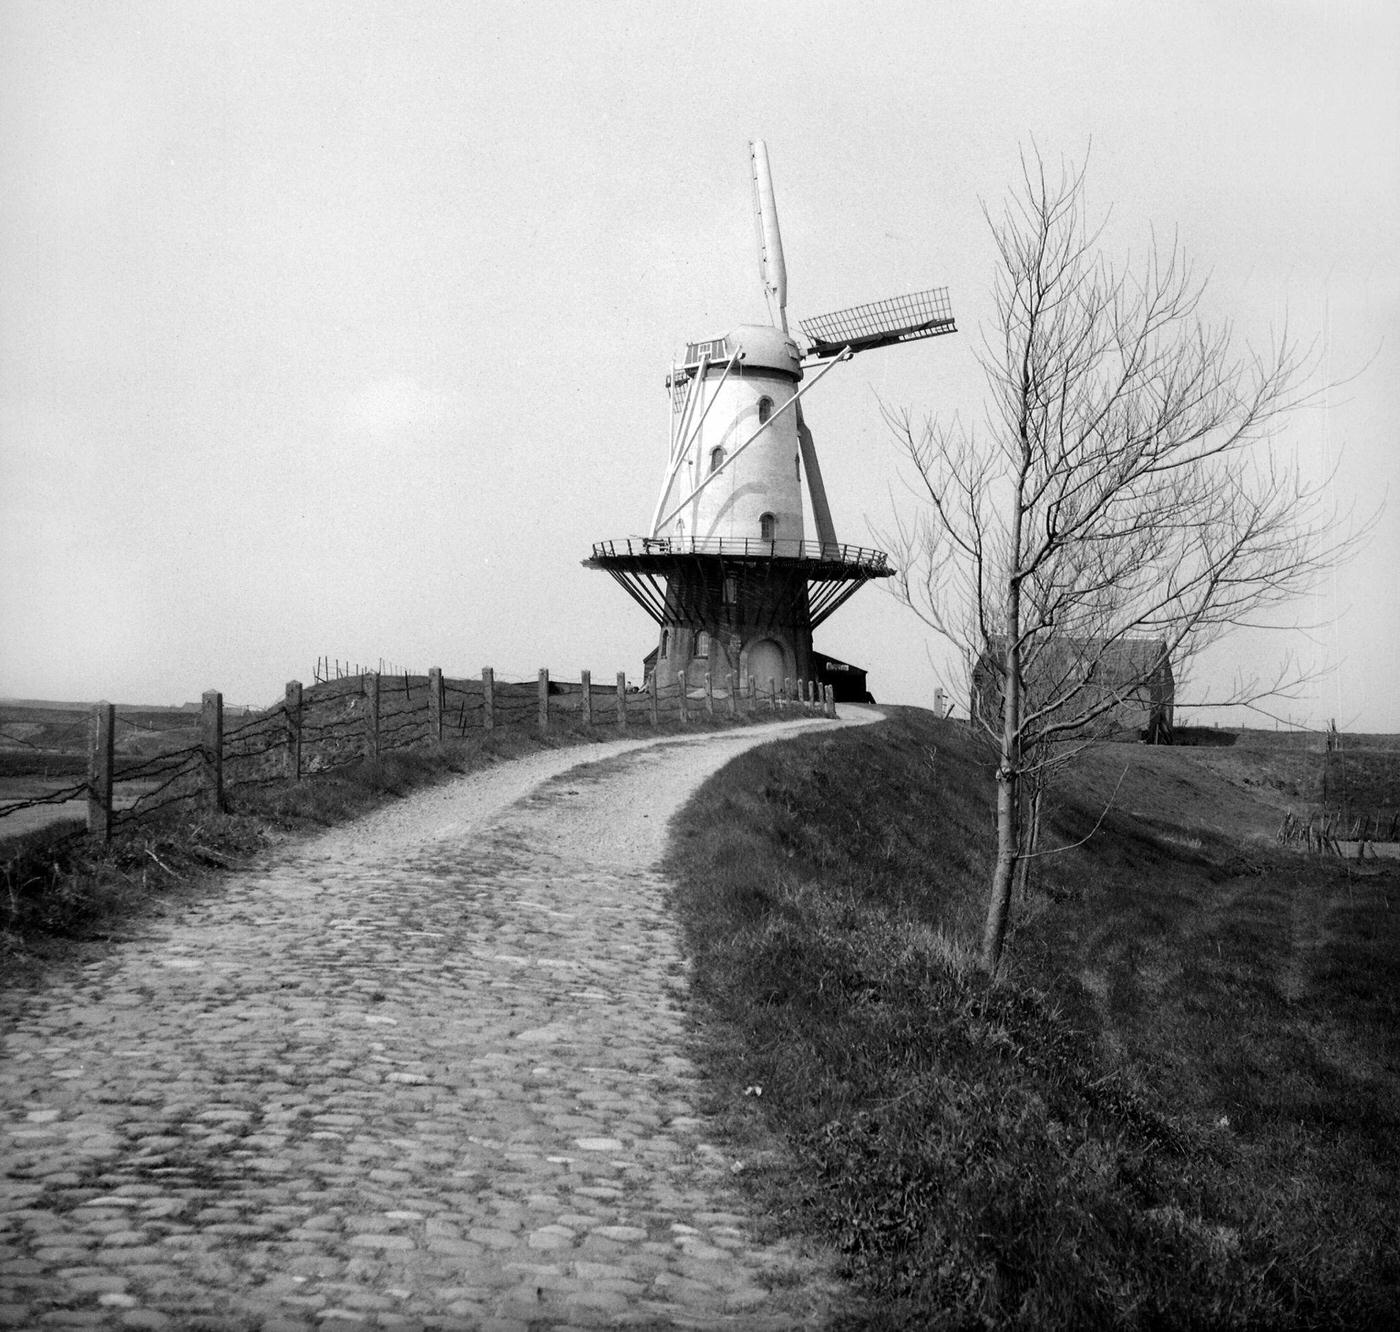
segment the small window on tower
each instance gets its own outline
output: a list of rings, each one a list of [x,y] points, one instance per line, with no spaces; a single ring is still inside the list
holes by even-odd
[[[669,654],[669,644],[670,640],[669,629],[663,629],[660,645],[660,651],[659,655],[663,659],[667,658]]]
[[[728,575],[724,578],[723,587],[723,604],[731,606],[737,604],[737,575]]]
[[[759,400],[758,407],[758,417],[760,425],[766,424],[771,419],[773,408],[773,402],[770,397],[764,396]]]
[[[710,640],[710,635],[706,632],[702,631],[697,633],[695,639],[694,656],[697,658],[708,658],[709,654]]]
[[[711,450],[710,457],[710,472],[712,473],[718,470],[723,463],[726,455],[723,447],[717,446]]]
[[[775,515],[770,512],[760,515],[760,536],[763,541],[775,541],[777,521]]]

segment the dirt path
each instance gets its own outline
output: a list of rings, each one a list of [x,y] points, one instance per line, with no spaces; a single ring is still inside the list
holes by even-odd
[[[684,966],[656,867],[669,818],[703,778],[752,744],[831,722],[808,721],[709,736],[607,744],[544,754],[432,789],[233,876],[183,915],[28,1001],[7,1027],[0,1085],[0,1327],[533,1329],[609,1326],[788,1328],[816,1325],[834,1286],[822,1257],[757,1242],[696,1106],[696,1072],[683,1053]]]

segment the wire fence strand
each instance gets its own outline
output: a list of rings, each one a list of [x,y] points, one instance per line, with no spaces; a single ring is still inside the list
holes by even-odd
[[[226,789],[264,786],[343,769],[384,754],[500,730],[537,730],[555,720],[609,727],[665,721],[802,708],[816,712],[819,703],[757,691],[712,690],[708,698],[692,684],[683,699],[679,682],[619,689],[607,683],[547,679],[511,676],[451,677],[404,672],[346,675],[289,690],[287,700],[209,732],[209,713],[180,718],[182,725],[163,727],[149,720],[154,714],[111,714],[127,749],[161,747],[159,753],[115,753],[105,779],[112,825],[129,825],[178,803],[202,798],[216,805]],[[13,719],[0,726],[0,733],[10,745],[42,752],[44,761],[74,771],[78,745],[97,736],[92,715],[50,731],[43,720]],[[21,796],[0,805],[0,818],[42,806],[62,805],[94,795],[93,779],[89,777],[64,787]],[[219,734],[221,762],[216,765],[208,747],[210,735]],[[21,733],[24,726],[43,726],[40,741]],[[134,784],[148,788],[132,794]]]

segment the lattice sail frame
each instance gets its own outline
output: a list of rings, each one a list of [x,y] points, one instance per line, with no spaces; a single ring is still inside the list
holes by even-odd
[[[811,355],[818,357],[835,356],[848,348],[853,353],[957,331],[948,289],[941,287],[884,299],[800,320],[799,324],[811,347]]]

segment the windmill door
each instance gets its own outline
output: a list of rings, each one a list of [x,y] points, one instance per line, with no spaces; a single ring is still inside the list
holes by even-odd
[[[748,679],[755,681],[759,691],[762,695],[769,690],[772,681],[781,692],[786,674],[785,657],[781,645],[772,639],[763,639],[750,644],[747,656]]]

